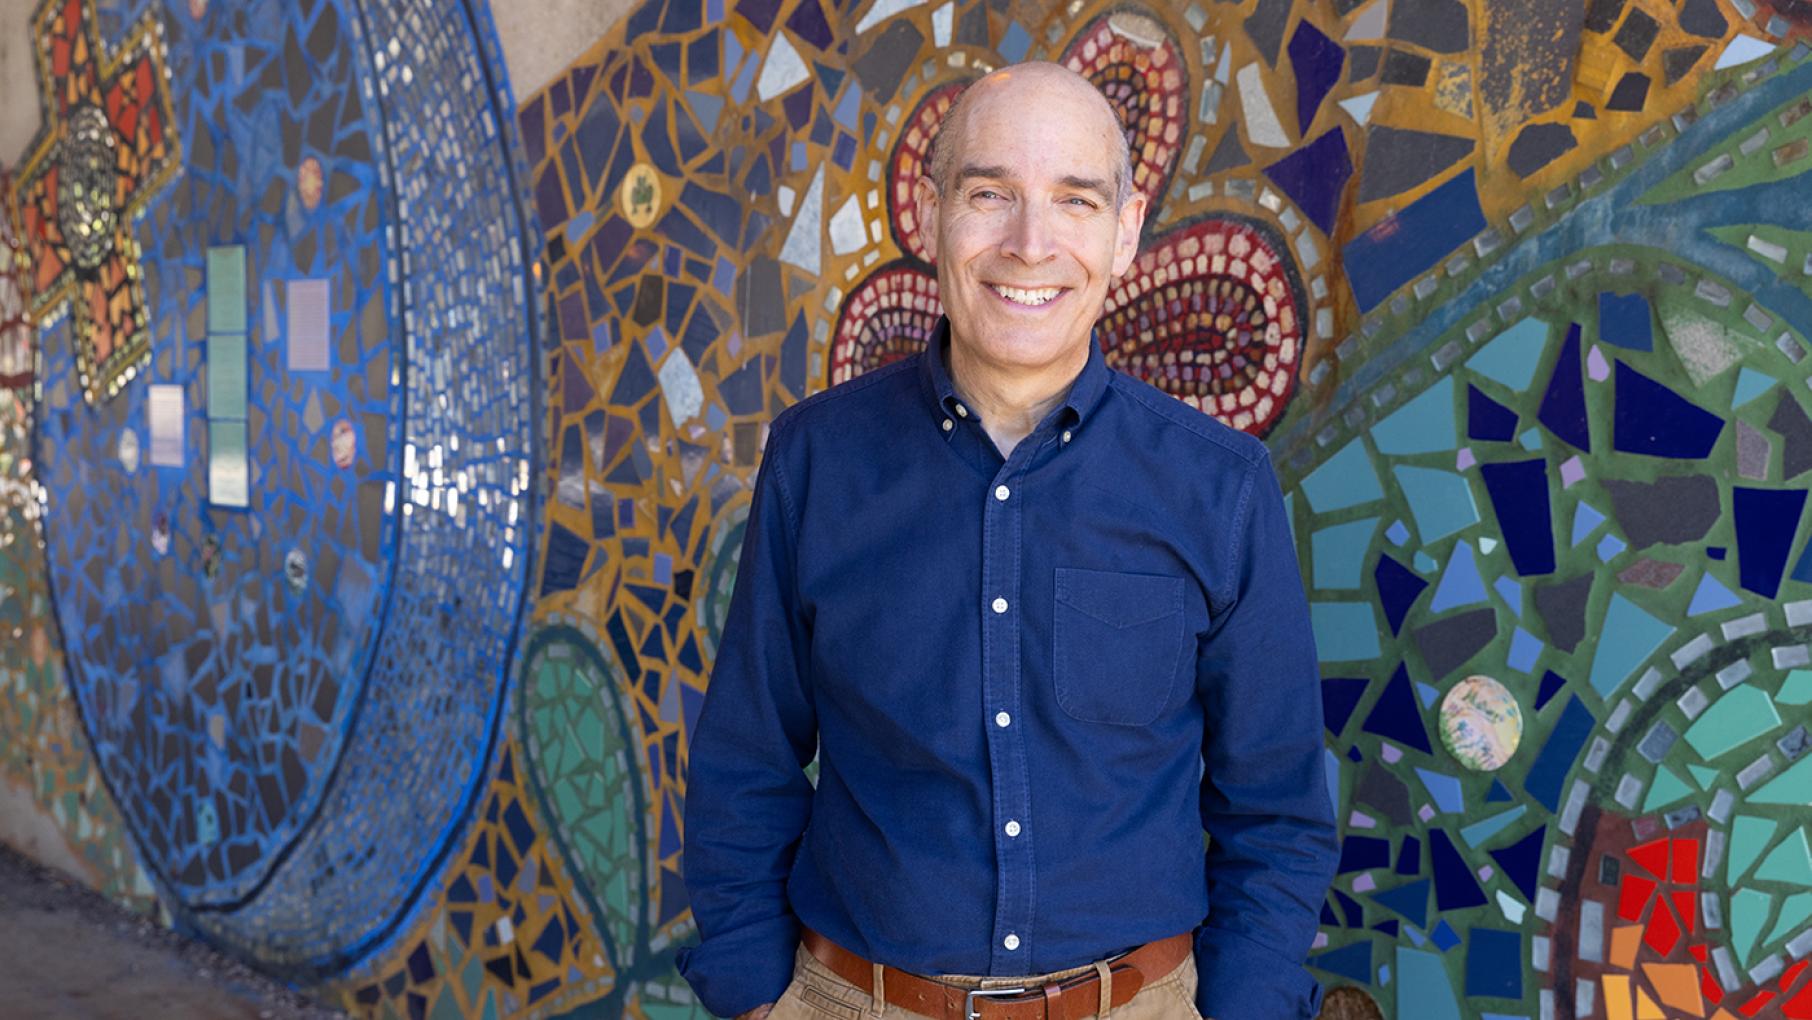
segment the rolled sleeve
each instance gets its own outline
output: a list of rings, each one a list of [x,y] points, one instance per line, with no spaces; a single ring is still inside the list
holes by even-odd
[[[1205,710],[1204,771],[1200,797],[1203,826],[1211,838],[1205,857],[1210,912],[1196,936],[1199,1011],[1216,1020],[1310,1020],[1319,1008],[1320,988],[1304,967],[1337,859],[1336,831],[1322,765],[1322,720],[1318,665],[1303,587],[1280,489],[1267,454],[1253,460],[1235,518],[1226,561],[1235,566],[1221,608],[1198,661],[1197,688]]]
[[[803,770],[815,753],[817,722],[805,674],[810,624],[797,599],[794,571],[797,518],[787,496],[781,450],[784,418],[775,422],[758,473],[720,651],[690,745],[684,820],[683,871],[700,942],[681,951],[676,963],[703,1006],[717,1016],[730,1017],[778,999],[790,981],[800,927],[786,893],[796,849],[810,819],[813,789]]]

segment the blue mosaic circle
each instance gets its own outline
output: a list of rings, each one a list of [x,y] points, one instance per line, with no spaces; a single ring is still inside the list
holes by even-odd
[[[43,401],[37,438],[54,609],[67,647],[70,679],[98,760],[148,869],[179,922],[280,972],[319,974],[339,969],[379,945],[407,913],[466,816],[492,749],[531,564],[536,357],[527,272],[541,239],[518,205],[508,87],[488,14],[455,5],[400,0],[170,4],[139,1],[96,12],[104,48],[150,20],[162,37],[184,166],[136,223],[152,354],[118,395],[91,405],[82,394],[68,316],[43,331]]]

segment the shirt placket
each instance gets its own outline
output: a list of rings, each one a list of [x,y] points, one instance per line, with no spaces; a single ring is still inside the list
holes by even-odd
[[[1022,677],[1020,646],[1022,631],[1023,512],[1020,482],[1048,438],[1035,433],[1019,444],[990,481],[983,515],[983,689],[986,707],[994,818],[993,838],[997,874],[991,974],[1029,973],[1034,934],[1032,924],[1035,895],[1027,738],[1021,705]]]

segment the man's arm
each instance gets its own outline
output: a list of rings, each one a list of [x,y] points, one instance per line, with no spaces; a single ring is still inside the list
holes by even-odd
[[[683,855],[684,878],[702,942],[679,953],[678,968],[707,1010],[720,1017],[734,1017],[777,1000],[791,980],[800,929],[785,892],[795,852],[809,819],[813,790],[802,769],[815,753],[816,715],[808,689],[809,622],[800,607],[794,573],[797,518],[780,465],[779,446],[784,427],[772,428],[755,486],[728,616],[704,705],[689,745]]]
[[[1229,540],[1236,544],[1227,561],[1235,565],[1230,595],[1198,661],[1197,690],[1205,710],[1204,775],[1199,796],[1203,823],[1212,841],[1205,855],[1210,914],[1196,936],[1195,953],[1200,981],[1196,1005],[1204,1016],[1224,1020],[1310,1020],[1319,1008],[1320,988],[1303,967],[1337,860],[1337,837],[1324,775],[1319,671],[1308,610],[1282,496],[1268,455],[1251,465]]]

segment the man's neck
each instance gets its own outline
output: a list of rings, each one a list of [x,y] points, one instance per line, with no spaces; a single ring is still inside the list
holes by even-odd
[[[952,385],[961,401],[980,417],[982,425],[1004,459],[1056,407],[1062,403],[1087,361],[1088,351],[1085,345],[1078,350],[1079,358],[1055,363],[1043,371],[1004,370],[975,357],[952,339],[948,364]]]

